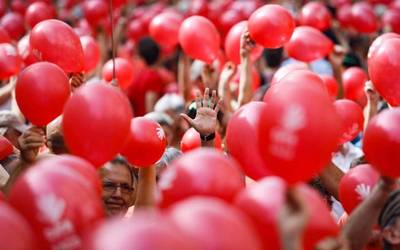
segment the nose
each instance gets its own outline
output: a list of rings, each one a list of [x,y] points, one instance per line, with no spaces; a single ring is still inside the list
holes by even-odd
[[[114,197],[115,196],[121,197],[122,195],[121,191],[121,187],[119,186],[118,186],[115,191],[114,193]]]

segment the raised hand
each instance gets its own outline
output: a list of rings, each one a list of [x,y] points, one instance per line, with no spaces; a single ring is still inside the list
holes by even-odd
[[[196,93],[196,107],[197,111],[195,119],[191,119],[190,117],[185,114],[180,115],[202,136],[207,136],[215,133],[217,125],[217,115],[220,108],[221,103],[221,99],[218,99],[216,91],[212,91],[212,95],[210,99],[210,89],[207,87],[204,93],[204,97],[202,97],[200,93]]]
[[[21,153],[21,157],[24,161],[28,162],[32,162],[35,161],[36,157],[38,154],[40,147],[44,146],[46,142],[45,136],[43,128],[36,127],[32,127],[25,132],[18,138],[18,142],[20,147]]]
[[[255,46],[256,44],[252,38],[251,39],[250,34],[247,30],[242,34],[240,44],[240,54],[242,58],[246,58],[249,57],[252,50]]]
[[[70,77],[69,81],[73,91],[79,87],[84,84],[84,74],[82,73],[72,73],[70,76]]]

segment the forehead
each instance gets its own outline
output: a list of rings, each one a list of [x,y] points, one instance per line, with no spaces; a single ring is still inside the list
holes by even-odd
[[[127,167],[127,166],[120,164],[112,163],[108,163],[102,167],[101,172],[101,176],[103,181],[105,180],[110,181],[116,183],[124,183],[132,185],[132,176],[130,172]]]

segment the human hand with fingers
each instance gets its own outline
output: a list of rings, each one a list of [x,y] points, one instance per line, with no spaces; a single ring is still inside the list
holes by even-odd
[[[73,91],[78,88],[82,85],[84,84],[84,74],[82,73],[72,73],[69,80],[71,87]]]
[[[221,103],[221,99],[218,98],[215,89],[212,94],[210,98],[210,89],[206,88],[203,98],[200,93],[196,93],[196,115],[195,119],[191,119],[187,114],[180,114],[200,135],[203,140],[207,140],[207,138],[213,139],[217,126],[217,115],[220,108]]]
[[[37,127],[31,127],[18,138],[18,142],[20,147],[22,160],[23,160],[30,163],[35,161],[37,155],[38,155],[40,147],[44,146],[46,142],[45,135],[43,128]]]
[[[256,45],[255,41],[250,37],[250,35],[249,31],[246,30],[242,35],[241,37],[240,44],[240,56],[243,58],[247,58],[250,56],[251,52]]]

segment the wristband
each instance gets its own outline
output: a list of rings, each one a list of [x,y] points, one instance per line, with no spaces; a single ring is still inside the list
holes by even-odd
[[[205,142],[214,140],[215,138],[215,133],[215,132],[208,135],[204,136],[200,134],[200,136],[201,140]]]

